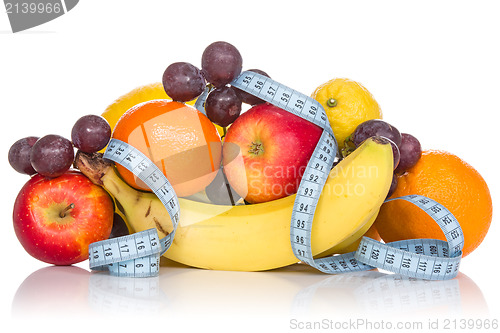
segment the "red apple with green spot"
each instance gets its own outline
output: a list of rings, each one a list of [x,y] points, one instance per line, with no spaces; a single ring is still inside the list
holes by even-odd
[[[13,215],[14,228],[17,236],[22,245],[29,254],[39,260],[56,265],[70,265],[88,259],[88,248],[91,243],[107,239],[111,232],[113,222],[114,206],[111,198],[105,190],[91,182],[86,176],[76,171],[69,171],[58,177],[54,178],[47,178],[38,174],[32,177],[23,187],[16,198]]]
[[[234,190],[249,203],[261,203],[285,197],[296,193],[308,162],[322,134],[322,129],[318,126],[267,102],[253,107],[238,117],[228,130],[224,140],[223,151],[223,167],[229,183]]]

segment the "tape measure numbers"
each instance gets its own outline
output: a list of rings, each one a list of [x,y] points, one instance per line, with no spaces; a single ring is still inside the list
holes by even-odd
[[[434,201],[424,197],[415,195],[388,200],[407,200],[427,212],[441,227],[448,242],[436,240],[413,240],[384,244],[365,237],[356,252],[317,259],[313,258],[311,247],[311,231],[317,202],[338,154],[338,146],[326,114],[320,103],[307,96],[258,73],[244,71],[230,84],[317,125],[324,130],[307,165],[299,186],[293,208],[290,229],[290,239],[292,250],[297,259],[312,266],[321,271],[330,274],[369,270],[375,267],[413,277],[425,279],[450,279],[457,275],[463,244],[463,235],[457,220],[445,207]],[[108,269],[112,274],[130,276],[149,276],[158,274],[159,258],[169,247],[175,234],[179,219],[179,204],[173,188],[160,170],[142,153],[126,143],[112,139],[105,153],[104,157],[122,165],[132,172],[149,186],[167,208],[174,227],[173,232],[159,241],[156,229],[152,229],[131,235],[95,243],[89,247],[91,269]],[[204,104],[211,89],[207,88],[194,105],[205,115]]]
[[[355,258],[365,264],[411,277],[430,280],[438,280],[451,279],[457,275],[459,268],[464,240],[463,233],[457,220],[446,208],[435,201],[419,195],[411,195],[387,200],[386,202],[397,200],[405,200],[414,204],[432,217],[440,227],[448,242],[432,239],[419,239],[405,240],[384,244],[366,237],[361,242],[358,250],[355,254]]]
[[[173,225],[173,231],[161,240],[155,228],[134,234],[93,243],[89,247],[89,260],[91,269],[100,270],[109,270],[112,275],[139,277],[156,276],[159,272],[159,257],[168,250],[173,240],[178,225],[180,213],[178,199],[172,186],[159,168],[147,157],[140,151],[128,144],[116,139],[111,139],[103,157],[122,165],[143,181],[156,195],[167,209]]]
[[[299,186],[293,208],[290,232],[290,239],[293,252],[298,259],[326,273],[341,273],[368,270],[376,267],[412,277],[427,279],[451,279],[457,274],[463,245],[463,234],[457,220],[447,209],[435,201],[418,195],[398,198],[413,203],[430,215],[439,224],[449,242],[434,240],[421,240],[403,241],[387,244],[365,238],[361,242],[358,251],[346,254],[318,259],[314,259],[311,248],[311,233],[316,205],[338,151],[338,147],[326,114],[321,104],[309,97],[257,73],[247,71],[242,73],[232,84],[232,85],[313,123],[323,128],[323,133],[309,161]]]
[[[298,188],[293,208],[290,231],[290,239],[294,255],[300,260],[324,272],[330,272],[323,262],[314,260],[311,249],[311,231],[317,202],[331,170],[337,154],[338,147],[326,114],[320,103],[305,95],[278,83],[262,75],[251,72],[243,72],[232,84],[236,87],[248,92],[266,101],[315,124],[323,129],[322,134],[307,165]]]

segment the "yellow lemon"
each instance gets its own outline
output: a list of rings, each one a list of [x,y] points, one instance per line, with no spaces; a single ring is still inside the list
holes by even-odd
[[[335,78],[319,86],[313,93],[311,97],[315,99],[324,107],[340,149],[344,147],[344,140],[351,135],[358,125],[366,120],[375,119],[382,119],[382,112],[380,107],[369,91],[359,83],[345,78]]]

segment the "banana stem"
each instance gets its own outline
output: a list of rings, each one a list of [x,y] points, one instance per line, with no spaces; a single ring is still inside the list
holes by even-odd
[[[90,154],[78,151],[76,155],[74,163],[74,167],[78,169],[86,176],[95,184],[98,185],[103,186],[102,177],[110,171],[114,167],[114,163],[111,161],[103,159],[103,154],[99,153]]]
[[[77,168],[95,184],[104,187],[119,203],[121,198],[133,196],[135,197],[143,193],[139,192],[128,186],[125,186],[124,182],[118,175],[115,170],[114,163],[111,161],[103,159],[102,154],[98,153],[90,154],[78,151],[75,158],[74,166]]]

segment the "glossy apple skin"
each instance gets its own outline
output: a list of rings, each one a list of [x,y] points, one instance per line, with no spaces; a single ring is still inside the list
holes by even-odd
[[[29,254],[39,260],[56,265],[70,265],[88,259],[88,247],[90,243],[106,239],[109,237],[112,228],[114,209],[112,200],[105,190],[94,184],[81,173],[74,171],[69,171],[56,178],[46,178],[38,174],[32,177],[23,187],[19,193],[14,204],[13,219],[15,232],[22,245]],[[76,206],[67,212],[63,218],[58,215],[72,203]]]
[[[226,175],[231,186],[248,202],[257,203],[270,201],[296,193],[306,166],[322,133],[322,129],[316,125],[277,107],[268,103],[255,106],[240,116],[229,128],[225,138],[223,149],[223,164]]]

